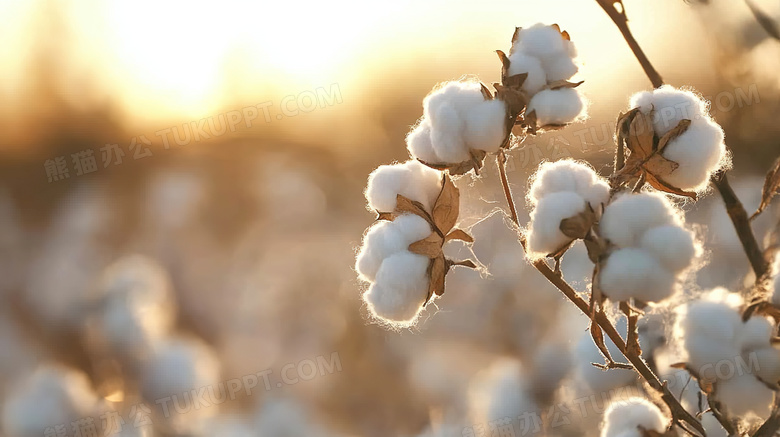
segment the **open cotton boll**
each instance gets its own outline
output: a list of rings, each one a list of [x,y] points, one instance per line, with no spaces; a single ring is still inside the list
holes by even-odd
[[[544,196],[551,193],[567,191],[577,193],[584,197],[592,197],[601,202],[606,200],[604,188],[608,197],[609,186],[595,172],[588,164],[570,159],[564,159],[556,161],[542,163],[534,174],[528,196],[529,201],[533,205]]]
[[[648,302],[658,302],[672,295],[675,290],[675,279],[673,274],[661,266],[657,258],[645,249],[637,248],[624,248],[613,252],[608,258],[604,267],[599,274],[600,285],[605,295],[613,301],[626,301],[633,297]]]
[[[169,413],[161,406],[159,400],[176,396],[183,405],[190,391],[206,387],[212,391],[205,395],[205,399],[214,399],[220,395],[214,391],[219,389],[216,385],[219,380],[219,362],[209,347],[199,339],[182,337],[172,337],[156,344],[150,357],[142,366],[140,380],[140,391],[143,398],[148,404],[153,405],[155,414],[161,414],[164,422],[172,431],[185,433],[194,431],[200,427],[203,421],[217,413],[218,408],[214,406],[207,408],[192,408],[182,411],[177,411],[175,406],[168,405]]]
[[[724,360],[733,362],[741,354],[740,341],[739,337],[742,326],[741,315],[728,303],[729,299],[718,290],[703,295],[701,299],[688,304],[680,311],[674,327],[675,338],[681,339],[683,348],[688,356],[687,361],[697,370]]]
[[[381,212],[391,212],[395,210],[398,194],[419,202],[428,210],[433,206],[441,188],[441,173],[414,160],[411,160],[401,164],[383,165],[374,170],[369,176],[368,183],[365,193],[369,208]]]
[[[510,359],[502,359],[494,362],[485,370],[476,376],[470,387],[470,401],[473,418],[476,423],[487,423],[506,418],[516,418],[528,413],[533,414],[538,412],[538,407],[528,392],[521,365],[518,361]]]
[[[482,102],[464,114],[465,122],[465,129],[464,136],[468,149],[474,149],[483,150],[489,153],[494,153],[498,151],[506,135],[505,130],[507,115],[507,108],[505,102],[497,99]]]
[[[670,419],[664,415],[656,405],[645,399],[637,397],[633,397],[626,400],[622,400],[612,403],[608,408],[605,415],[601,433],[601,437],[640,437],[644,435],[640,428],[649,431],[654,431],[660,433],[664,433],[669,425]]]
[[[709,117],[707,103],[690,91],[677,89],[669,85],[665,85],[655,90],[637,93],[632,96],[629,103],[631,108],[639,108],[644,113],[648,114],[653,110],[653,124],[654,130],[658,136],[662,136],[675,127],[682,119],[688,119],[694,121]]]
[[[451,105],[444,104],[430,110],[431,116],[430,120],[431,126],[431,140],[434,151],[445,163],[454,163],[466,161],[470,158],[469,152],[464,137],[464,128],[461,116],[456,108]]]
[[[723,132],[720,126],[709,120],[697,120],[691,124],[683,134],[668,143],[663,152],[664,157],[675,162],[680,165],[671,174],[664,176],[664,180],[672,185],[685,190],[700,191],[705,188],[713,171],[717,170],[726,156],[726,150]]]
[[[527,77],[521,88],[530,96],[535,94],[547,85],[547,76],[540,60],[535,57],[522,52],[513,52],[509,57],[510,65],[507,73],[509,77],[527,72]]]
[[[549,89],[538,92],[532,97],[526,109],[526,115],[535,110],[538,126],[555,125],[562,125],[574,122],[582,115],[585,109],[585,103],[580,93],[575,88],[561,88],[553,90]]]
[[[520,29],[512,49],[512,53],[520,52],[542,59],[566,53],[570,50],[564,43],[565,41],[561,35],[560,31],[551,26],[540,23],[537,23],[529,27]]]
[[[92,390],[86,375],[78,371],[56,366],[46,366],[38,369],[9,392],[2,408],[2,430],[5,435],[17,437],[38,437],[47,435],[46,428],[64,425],[70,427],[71,422],[97,414],[98,398]]]
[[[728,415],[732,417],[742,417],[754,414],[765,419],[769,414],[774,392],[757,379],[750,374],[744,373],[735,375],[729,379],[719,381],[717,385],[716,397],[725,407]]]
[[[427,257],[406,251],[402,251],[391,255],[383,261],[376,275],[376,282],[369,287],[363,297],[373,315],[381,319],[402,324],[413,323],[422,308],[428,290],[428,280],[426,272],[429,262]]]
[[[406,138],[407,147],[411,155],[420,160],[430,163],[436,163],[441,162],[441,158],[436,154],[431,141],[431,127],[427,120],[423,120],[413,129],[409,133]]]
[[[680,272],[690,267],[697,253],[697,248],[693,233],[679,226],[669,225],[652,228],[644,233],[639,244],[658,258],[664,267],[674,273]]]
[[[404,214],[391,221],[378,221],[371,227],[364,238],[363,244],[356,260],[356,269],[363,281],[373,281],[384,259],[395,253],[407,250],[410,244],[425,238],[432,232],[430,226],[426,220],[419,216],[412,214]]]
[[[624,194],[608,205],[605,210],[600,222],[600,229],[603,236],[613,243],[621,247],[628,247],[637,246],[646,231],[655,227],[673,224],[681,224],[674,208],[664,196],[658,193],[641,193],[639,194]]]
[[[557,56],[546,58],[541,62],[549,82],[568,80],[574,76],[578,71],[578,67],[572,58],[567,52]]]
[[[527,236],[528,250],[530,256],[535,257],[545,256],[556,251],[572,239],[561,233],[560,226],[561,221],[567,218],[573,217],[585,210],[585,200],[575,192],[555,192],[547,195],[540,200],[532,212]]]

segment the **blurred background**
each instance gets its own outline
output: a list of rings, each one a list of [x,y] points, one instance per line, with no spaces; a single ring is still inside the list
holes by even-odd
[[[598,377],[579,367],[587,324],[537,273],[524,266],[522,251],[498,214],[478,223],[478,218],[503,205],[493,162],[481,179],[460,178],[467,223],[478,240],[473,251],[489,269],[490,277],[458,269],[448,276],[448,293],[426,312],[417,328],[395,333],[369,321],[352,264],[363,233],[373,220],[362,195],[368,173],[378,165],[408,159],[403,138],[422,113],[421,100],[436,83],[474,74],[487,84],[499,81],[500,64],[493,50],[507,50],[515,26],[557,22],[578,46],[582,89],[590,101],[588,122],[527,140],[512,154],[510,178],[520,198],[538,162],[570,156],[586,159],[605,172],[612,159],[614,121],[632,93],[651,87],[617,30],[595,1],[459,1],[332,2],[0,0],[0,263],[0,395],[3,437],[120,435],[125,436],[343,436],[499,435],[492,418],[513,417],[515,434],[596,435],[600,412],[570,414],[568,424],[551,428],[558,407],[606,388],[588,385]],[[762,176],[779,153],[780,41],[771,38],[741,1],[625,0],[634,35],[668,84],[691,86],[708,98],[735,157],[734,181],[749,209],[757,207]],[[707,240],[707,267],[690,281],[690,288],[737,284],[748,270],[718,199],[713,196],[686,208]],[[590,272],[583,249],[566,255],[564,274],[583,291]],[[780,19],[780,3],[755,0],[754,4],[773,20]],[[518,412],[535,412],[542,425],[525,427]],[[664,336],[648,329],[644,335],[660,345]],[[777,211],[760,225],[766,234]],[[511,404],[510,413],[489,413]]]

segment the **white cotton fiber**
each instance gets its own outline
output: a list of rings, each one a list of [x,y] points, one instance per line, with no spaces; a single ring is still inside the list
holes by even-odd
[[[448,82],[431,92],[423,101],[423,117],[419,123],[407,137],[407,147],[413,157],[434,164],[451,164],[463,162],[471,159],[470,150],[482,150],[493,153],[499,149],[506,135],[506,104],[498,99],[486,100],[481,91],[481,83],[462,81],[460,82]]]
[[[601,179],[588,164],[570,159],[563,159],[558,161],[542,163],[533,177],[528,196],[529,201],[533,206],[543,197],[551,193],[567,191],[577,193],[584,198],[591,198],[594,209],[598,209],[598,204],[608,201],[609,187],[605,180]]]
[[[46,428],[64,425],[69,429],[72,421],[92,416],[97,413],[98,399],[90,386],[87,376],[80,372],[62,367],[46,366],[38,369],[8,393],[2,409],[2,430],[5,435],[17,437],[44,437]]]
[[[585,110],[585,103],[580,93],[575,88],[562,88],[553,90],[549,89],[541,91],[532,97],[526,109],[526,114],[536,111],[537,126],[556,125],[561,125],[571,123],[581,117]]]
[[[521,88],[530,96],[535,94],[547,85],[547,76],[542,66],[542,62],[537,58],[522,52],[514,52],[509,57],[510,64],[507,75],[512,76],[523,73],[527,73],[527,77]]]
[[[428,280],[426,272],[429,262],[427,257],[406,251],[402,251],[394,254],[384,259],[376,275],[376,281],[369,288],[363,297],[370,310],[375,316],[385,320],[400,323],[410,323],[414,321],[422,308],[428,289]]]
[[[552,193],[545,196],[539,201],[531,214],[531,221],[529,225],[527,242],[529,255],[533,257],[539,257],[555,252],[572,239],[561,233],[560,224],[562,220],[575,216],[586,209],[585,201],[578,193],[565,191]]]
[[[510,359],[501,359],[494,362],[486,369],[476,376],[470,387],[470,406],[475,423],[487,423],[506,418],[516,418],[528,414],[534,414],[538,413],[538,408],[528,390],[521,365],[518,361]]]
[[[639,108],[645,114],[653,113],[653,128],[657,136],[661,137],[677,126],[680,121],[686,119],[692,122],[684,133],[670,142],[662,153],[665,157],[679,164],[678,168],[669,175],[664,175],[663,179],[670,184],[683,190],[700,191],[706,189],[710,175],[720,167],[728,165],[728,157],[724,141],[724,135],[721,127],[710,118],[707,103],[691,91],[677,89],[667,85],[658,89],[637,93],[630,100],[630,108]]]
[[[608,205],[600,222],[602,235],[613,243],[621,247],[632,247],[638,245],[645,232],[654,227],[673,224],[679,224],[680,221],[673,206],[661,193],[641,193],[639,194],[624,194]]]
[[[664,434],[669,425],[670,419],[664,415],[656,405],[646,399],[636,397],[623,400],[619,400],[612,403],[607,410],[604,417],[604,422],[602,426],[601,437],[640,437],[645,435],[639,428]]]
[[[520,52],[542,59],[568,53],[569,47],[563,43],[565,42],[560,31],[551,26],[538,23],[526,28],[520,29],[512,49],[512,53]]]
[[[708,108],[706,103],[691,91],[677,89],[669,85],[665,85],[653,91],[644,91],[633,95],[629,103],[631,108],[639,108],[644,114],[653,111],[653,123],[656,134],[662,136],[675,127],[682,119],[696,120],[708,117]]]
[[[200,388],[219,381],[219,362],[209,347],[199,340],[192,338],[174,337],[162,341],[155,345],[154,353],[144,365],[142,370],[140,383],[142,396],[151,404],[160,399],[175,395],[180,397],[194,389]]]
[[[688,356],[688,362],[696,370],[702,369],[707,363],[711,365],[723,360],[728,360],[732,362],[740,355],[739,338],[739,330],[742,324],[739,313],[731,306],[710,294],[685,306],[675,324],[675,337],[682,340],[682,345]]]
[[[578,67],[572,58],[566,53],[560,55],[543,59],[542,64],[548,81],[552,82],[564,80],[568,80],[574,76],[578,71]]]
[[[712,121],[703,119],[694,123],[681,135],[670,142],[664,150],[663,155],[668,159],[678,163],[679,167],[669,175],[665,176],[664,180],[674,186],[689,190],[700,191],[705,188],[713,170],[719,167],[719,163],[726,155],[726,149],[724,141],[724,135],[721,127]]]
[[[363,281],[373,281],[384,259],[395,253],[407,250],[410,244],[425,238],[432,232],[430,226],[426,220],[419,216],[411,214],[405,214],[398,217],[393,221],[378,221],[371,227],[364,238],[362,246],[356,261],[356,269]]]
[[[751,358],[758,362],[753,371],[754,375],[764,382],[771,384],[777,384],[780,380],[780,351],[771,346],[755,350],[749,353],[745,361],[749,363]],[[750,354],[756,354],[753,356]]]
[[[441,190],[441,173],[414,160],[411,160],[401,164],[387,165],[380,166],[369,175],[368,184],[365,194],[370,209],[382,212],[393,212],[396,207],[397,195],[400,194],[410,199],[421,203],[429,212],[435,202]]]
[[[725,407],[727,414],[732,417],[744,417],[750,414],[754,414],[765,419],[769,414],[774,392],[757,379],[750,374],[746,373],[736,375],[729,379],[719,381],[717,385],[717,390],[716,394],[717,398]]]
[[[427,120],[423,120],[407,134],[406,143],[409,151],[412,156],[425,162],[432,163],[441,162],[441,158],[438,157],[435,152],[431,140],[431,129],[430,124]]]
[[[637,248],[625,248],[613,252],[608,258],[600,274],[600,283],[603,293],[613,301],[626,301],[633,297],[648,302],[658,302],[672,295],[675,290],[675,279],[673,274],[664,268],[656,257],[645,249]]]
[[[759,316],[754,316],[744,323],[739,331],[739,340],[742,350],[747,351],[767,347],[770,343],[774,328],[774,323],[765,317]]]
[[[658,258],[664,267],[674,273],[680,272],[690,267],[697,254],[697,247],[693,232],[679,226],[667,225],[652,228],[645,232],[640,241],[640,246],[648,251]]]

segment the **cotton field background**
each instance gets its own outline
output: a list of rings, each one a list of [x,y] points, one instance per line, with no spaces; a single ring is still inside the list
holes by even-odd
[[[780,430],[780,351],[778,342],[780,202],[773,194],[780,188],[780,5],[768,0],[547,1],[247,2],[0,0],[0,216],[0,437],[232,437],[374,436],[443,437],[730,435],[772,436]]]

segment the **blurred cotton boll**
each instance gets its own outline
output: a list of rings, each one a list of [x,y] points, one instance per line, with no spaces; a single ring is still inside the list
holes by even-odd
[[[173,432],[185,433],[197,431],[206,419],[218,413],[218,405],[212,405],[204,409],[193,397],[192,392],[207,387],[206,399],[215,399],[224,398],[225,387],[218,384],[220,376],[220,366],[211,349],[201,341],[193,338],[174,337],[156,343],[150,356],[143,364],[141,369],[140,384],[141,394],[147,403],[154,406],[155,424],[160,423]]]
[[[167,334],[173,325],[175,307],[169,278],[164,269],[151,259],[138,255],[123,257],[107,268],[98,287],[97,303],[92,322],[94,333],[109,349],[111,354],[124,360],[134,362],[146,355],[153,343]]]
[[[322,424],[315,422],[310,411],[295,399],[277,398],[272,398],[262,403],[258,409],[255,418],[253,427],[259,436],[292,437],[306,436],[315,437],[328,437],[333,435]]]
[[[604,423],[602,428],[601,437],[639,437],[646,435],[644,431],[653,431],[659,433],[664,433],[668,426],[669,420],[656,405],[645,399],[641,398],[630,398],[630,399],[618,401],[610,405],[605,415]]]
[[[474,378],[470,391],[472,418],[476,424],[488,423],[507,418],[516,418],[525,414],[538,414],[539,409],[530,390],[520,362],[512,359],[499,359]]]
[[[35,371],[31,376],[19,382],[13,391],[8,394],[3,406],[3,430],[6,435],[16,437],[39,437],[44,435],[46,428],[63,425],[70,426],[71,422],[86,418],[98,416],[98,399],[91,387],[86,375],[78,371],[58,366],[44,366]]]

